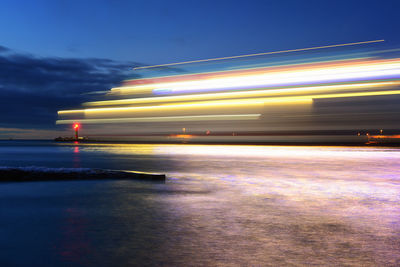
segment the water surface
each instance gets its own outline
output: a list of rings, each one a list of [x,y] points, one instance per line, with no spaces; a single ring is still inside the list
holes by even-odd
[[[48,142],[16,142],[2,141],[0,145],[0,166],[87,167],[167,173],[166,184],[135,181],[81,181],[0,183],[0,266],[124,266],[128,265],[145,266],[233,266],[242,265],[265,266],[303,266],[310,265],[333,266],[400,266],[400,150],[393,148],[361,147],[322,147],[183,145],[87,144],[78,145]]]

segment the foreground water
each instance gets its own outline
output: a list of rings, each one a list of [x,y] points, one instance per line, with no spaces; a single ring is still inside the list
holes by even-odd
[[[178,145],[60,144],[49,142],[4,142],[0,143],[0,166],[87,167],[158,172],[167,173],[166,184],[131,181],[89,181],[6,183],[0,183],[0,266],[230,266],[400,266],[400,150],[395,148],[350,147],[319,147]]]

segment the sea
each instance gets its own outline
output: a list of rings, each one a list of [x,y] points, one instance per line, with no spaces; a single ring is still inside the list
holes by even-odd
[[[245,266],[400,266],[400,149],[388,147],[221,145],[159,144],[69,143],[46,141],[0,141],[0,166],[17,167],[94,168],[164,173],[167,178],[165,182],[154,182],[127,180],[59,181],[32,182],[0,182],[0,266]]]

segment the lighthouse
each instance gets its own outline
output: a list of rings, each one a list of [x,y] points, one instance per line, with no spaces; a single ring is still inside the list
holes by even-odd
[[[77,123],[76,122],[73,126],[73,127],[75,130],[75,140],[78,140],[78,132],[80,125]]]

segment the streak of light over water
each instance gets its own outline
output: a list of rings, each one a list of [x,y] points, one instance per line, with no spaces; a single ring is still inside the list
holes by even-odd
[[[0,166],[90,167],[158,172],[166,173],[168,178],[165,184],[130,181],[88,181],[17,183],[0,183],[0,261],[1,265],[88,266],[124,265],[215,266],[249,265],[264,266],[313,265],[330,266],[398,266],[400,262],[400,226],[399,222],[400,202],[400,151],[396,148],[363,147],[245,146],[199,145],[75,144],[59,144],[40,142],[1,142],[0,147]]]
[[[76,122],[82,124],[85,138],[92,140],[158,142],[163,143],[182,140],[182,128],[190,142],[232,142],[237,143],[260,142],[265,143],[316,142],[363,143],[357,136],[375,135],[383,131],[392,139],[398,139],[400,118],[400,48],[381,47],[383,40],[340,44],[238,56],[199,60],[169,64],[137,67],[127,74],[127,78],[117,87],[112,88],[108,91],[92,92],[94,97],[80,107],[76,106],[58,111],[58,120],[55,122],[65,129]]]

